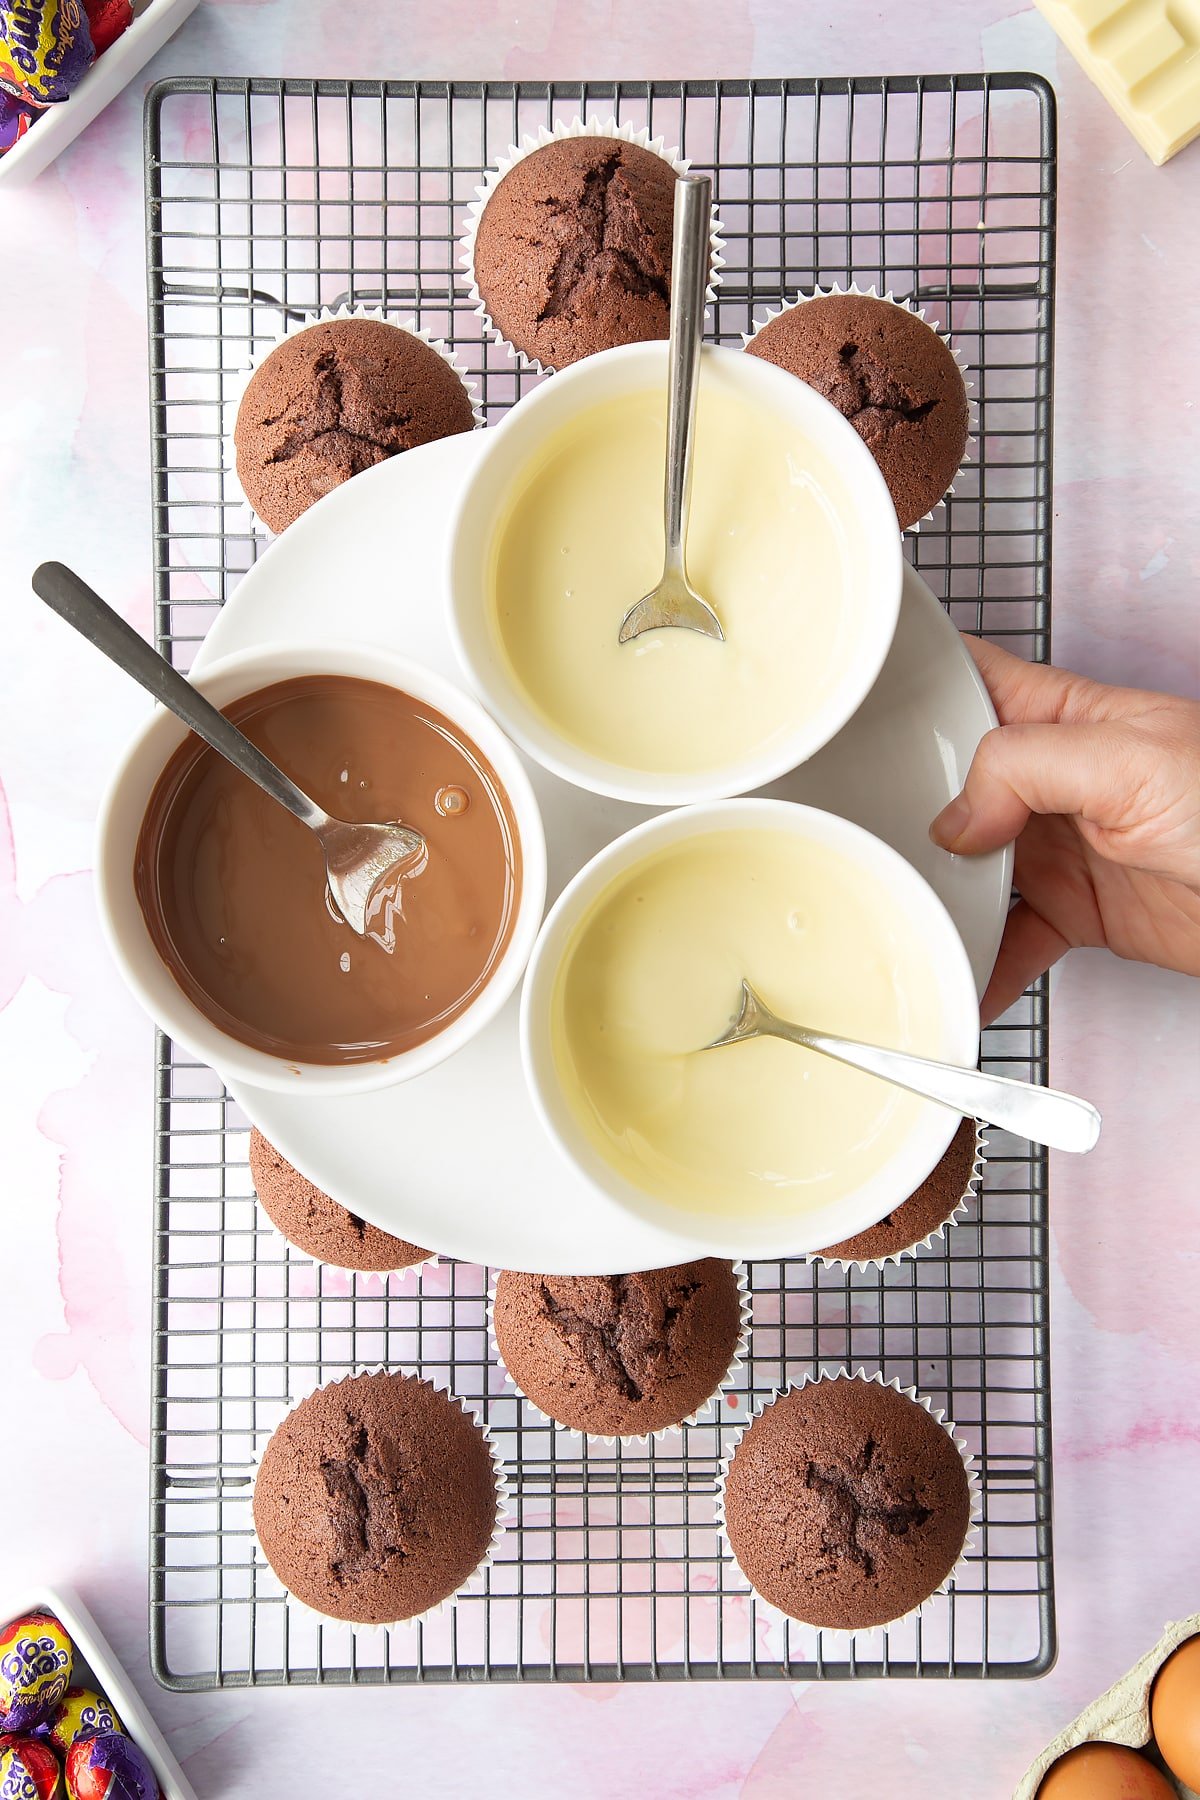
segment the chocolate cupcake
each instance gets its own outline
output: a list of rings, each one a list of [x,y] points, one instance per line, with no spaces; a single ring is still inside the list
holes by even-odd
[[[964,1551],[972,1518],[972,1493],[964,1453],[952,1435],[922,1403],[881,1380],[843,1375],[813,1381],[773,1399],[740,1437],[722,1485],[725,1531],[733,1556],[754,1589],[785,1615],[818,1628],[856,1631],[894,1622],[920,1605],[944,1585]]]
[[[981,1172],[982,1136],[976,1121],[964,1117],[944,1155],[927,1179],[905,1200],[869,1229],[811,1254],[808,1261],[863,1265],[895,1261],[929,1244],[934,1235],[941,1235],[974,1193]]]
[[[317,1389],[290,1412],[268,1440],[252,1495],[254,1524],[262,1552],[287,1593],[322,1616],[360,1624],[388,1624],[421,1616],[457,1592],[488,1557],[498,1526],[498,1478],[489,1441],[481,1428],[456,1400],[417,1377],[379,1372],[353,1376]]]
[[[584,1434],[611,1437],[643,1437],[687,1421],[714,1395],[737,1365],[744,1329],[742,1286],[733,1264],[716,1258],[669,1268],[613,1277],[554,1277],[504,1271],[497,1278],[492,1307],[492,1326],[499,1357],[518,1390],[552,1421]]]
[[[769,318],[747,341],[747,351],[798,376],[828,399],[855,427],[871,451],[886,480],[902,530],[915,525],[945,497],[962,462],[969,436],[970,414],[964,378],[949,343],[917,313],[896,302],[869,294],[818,291]]]
[[[675,179],[686,166],[662,150],[661,143],[616,125],[574,122],[510,152],[482,189],[469,218],[463,259],[479,308],[497,335],[536,367],[556,370],[602,349],[668,336]],[[714,229],[712,270],[720,264],[719,236]]]
[[[290,1244],[320,1261],[352,1271],[387,1272],[411,1267],[428,1260],[431,1252],[391,1235],[359,1218],[310,1182],[255,1128],[251,1133],[248,1158],[256,1193],[269,1218]]]
[[[256,516],[273,532],[282,532],[316,500],[356,474],[408,449],[472,429],[476,420],[471,395],[451,360],[422,335],[379,317],[334,314],[287,334],[254,369],[237,408],[232,440],[238,479]]]

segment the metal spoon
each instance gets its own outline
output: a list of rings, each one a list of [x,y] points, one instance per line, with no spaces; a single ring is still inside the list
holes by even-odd
[[[1051,1148],[1083,1153],[1093,1148],[1100,1134],[1101,1116],[1088,1102],[1060,1091],[921,1058],[908,1053],[865,1044],[801,1027],[778,1016],[743,978],[740,1009],[730,1028],[705,1049],[711,1049],[764,1036],[778,1037],[866,1071],[907,1090]]]
[[[646,631],[663,627],[683,627],[723,642],[725,636],[715,611],[692,589],[686,574],[685,549],[691,488],[695,410],[710,250],[711,182],[705,177],[687,175],[677,178],[674,195],[666,467],[664,496],[666,549],[663,574],[658,585],[630,608],[620,626],[619,643],[627,643]]]
[[[59,563],[45,563],[34,572],[31,585],[47,605],[182,720],[211,747],[314,832],[322,845],[330,894],[345,921],[358,935],[367,936],[372,919],[395,898],[395,884],[399,877],[419,874],[428,860],[427,844],[420,833],[396,823],[350,823],[328,815],[84,582],[78,575]]]

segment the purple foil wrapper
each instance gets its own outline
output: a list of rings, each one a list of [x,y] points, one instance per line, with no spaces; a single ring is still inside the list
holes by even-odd
[[[96,57],[89,22],[81,0],[0,0],[0,88],[27,106],[39,108],[68,99]]]
[[[32,109],[26,107],[6,92],[0,90],[0,155],[11,148],[26,132],[36,115]]]
[[[157,1779],[145,1755],[133,1741],[122,1733],[109,1732],[75,1741],[69,1750],[66,1763],[66,1787],[71,1800],[158,1800],[159,1791]]]

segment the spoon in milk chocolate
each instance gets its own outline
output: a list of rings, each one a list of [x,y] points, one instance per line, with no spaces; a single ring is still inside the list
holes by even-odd
[[[60,563],[45,563],[32,574],[33,589],[47,605],[172,712],[223,757],[316,834],[324,854],[329,892],[346,923],[360,936],[376,935],[371,923],[395,897],[397,880],[420,874],[429,859],[423,835],[398,823],[350,823],[327,814],[78,576]]]
[[[618,642],[625,644],[647,631],[665,627],[683,627],[722,642],[725,634],[714,610],[693,590],[686,573],[685,550],[691,489],[695,415],[706,290],[710,260],[711,184],[707,177],[684,175],[677,178],[674,194],[669,353],[667,439],[664,499],[666,544],[664,570],[658,585],[634,604],[623,617]]]
[[[1063,1092],[1012,1079],[918,1057],[910,1053],[861,1043],[800,1026],[778,1016],[746,981],[742,980],[740,1009],[727,1031],[704,1048],[713,1049],[763,1036],[777,1037],[866,1071],[911,1092],[1050,1148],[1079,1153],[1091,1150],[1099,1139],[1102,1116],[1089,1102]]]

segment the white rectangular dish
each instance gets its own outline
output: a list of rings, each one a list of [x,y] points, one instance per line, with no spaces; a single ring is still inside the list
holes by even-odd
[[[18,188],[32,181],[85,129],[171,37],[197,5],[199,0],[150,0],[144,11],[138,12],[128,29],[90,68],[70,98],[45,110],[11,149],[0,158],[0,187]]]
[[[198,1800],[162,1734],[87,1608],[70,1589],[31,1588],[0,1600],[0,1627],[34,1612],[48,1612],[58,1619],[71,1639],[76,1653],[72,1679],[79,1685],[90,1685],[101,1691],[112,1704],[128,1736],[136,1742],[150,1762],[165,1800]]]

